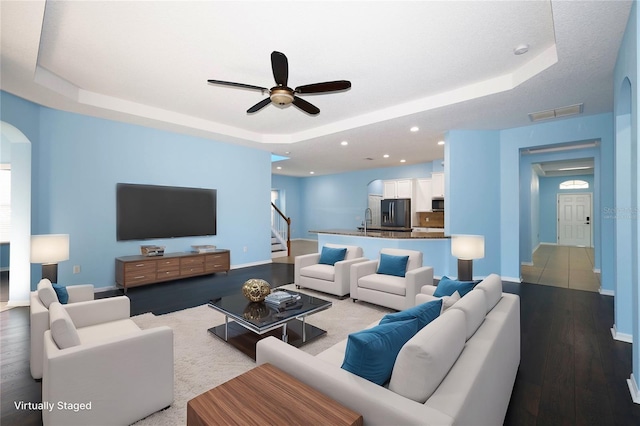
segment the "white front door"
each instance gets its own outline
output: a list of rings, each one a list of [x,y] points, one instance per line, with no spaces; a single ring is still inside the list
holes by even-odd
[[[573,194],[558,194],[558,210],[557,215],[558,219],[557,240],[559,245],[583,246],[592,247],[591,235],[592,223],[592,193],[575,193]]]

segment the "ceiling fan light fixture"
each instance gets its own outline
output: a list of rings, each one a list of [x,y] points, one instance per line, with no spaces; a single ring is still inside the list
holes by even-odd
[[[290,91],[284,89],[276,88],[271,91],[270,98],[274,104],[283,106],[293,103],[294,98]]]

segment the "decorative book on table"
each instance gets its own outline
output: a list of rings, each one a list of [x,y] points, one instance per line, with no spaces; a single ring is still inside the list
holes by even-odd
[[[300,295],[296,294],[292,294],[285,291],[277,291],[273,292],[267,296],[264,301],[270,305],[279,307],[294,303],[300,300]]]

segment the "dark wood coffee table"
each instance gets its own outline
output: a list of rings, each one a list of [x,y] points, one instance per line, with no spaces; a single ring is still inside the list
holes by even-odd
[[[361,415],[342,405],[270,364],[263,364],[190,400],[187,406],[187,426],[226,425],[363,425],[363,419]]]
[[[235,347],[255,360],[256,355],[255,350],[257,341],[268,336],[275,336],[292,345],[298,347],[326,333],[326,331],[307,323],[306,318],[307,316],[332,307],[332,302],[305,294],[287,290],[287,292],[298,294],[302,297],[296,304],[283,308],[275,308],[263,302],[250,302],[240,293],[211,300],[209,306],[225,315],[225,323],[211,328],[208,331]]]

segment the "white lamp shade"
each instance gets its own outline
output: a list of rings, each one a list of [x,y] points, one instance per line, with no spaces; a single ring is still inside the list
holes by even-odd
[[[480,235],[451,235],[451,252],[454,257],[463,260],[469,260],[484,258],[484,236]]]
[[[69,234],[48,234],[46,235],[35,235],[31,236],[31,263],[40,263],[42,264],[55,263],[69,259]]]

